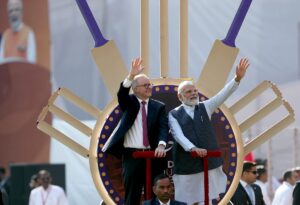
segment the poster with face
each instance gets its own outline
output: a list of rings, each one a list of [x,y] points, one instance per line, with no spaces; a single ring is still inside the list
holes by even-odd
[[[43,1],[30,1],[22,0],[0,0],[1,5],[0,12],[0,32],[1,36],[0,51],[0,64],[12,62],[26,62],[40,65],[49,71],[50,52],[49,39],[50,37],[48,25],[48,5]]]

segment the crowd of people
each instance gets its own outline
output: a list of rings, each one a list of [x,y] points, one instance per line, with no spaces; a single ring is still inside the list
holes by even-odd
[[[251,162],[245,161],[244,163],[242,175],[239,185],[234,195],[231,200],[232,204],[271,205],[295,205],[300,204],[300,197],[299,193],[300,185],[300,167],[298,167],[284,171],[282,178],[279,180],[273,177],[268,178],[269,176],[267,167],[263,164],[256,164],[255,162]],[[259,162],[261,160],[256,160]]]
[[[142,74],[144,69],[141,58],[132,60],[132,66],[128,76],[121,83],[117,94],[119,105],[123,113],[120,122],[101,151],[114,155],[122,160],[124,185],[125,191],[125,205],[140,205],[142,192],[146,193],[148,187],[145,186],[146,164],[144,159],[133,158],[132,152],[153,150],[156,157],[152,162],[152,168],[151,173],[154,180],[152,188],[152,200],[143,201],[143,205],[153,204],[162,205],[204,205],[204,169],[201,157],[205,157],[208,150],[219,150],[217,139],[210,120],[213,113],[238,87],[249,66],[248,59],[242,58],[236,68],[235,77],[220,91],[210,99],[200,102],[198,90],[192,81],[184,81],[179,84],[177,96],[181,104],[167,114],[164,103],[151,98],[152,94],[152,85],[148,76]],[[283,175],[283,181],[281,185],[274,178],[268,179],[267,163],[256,160],[259,163],[244,161],[240,182],[231,200],[232,204],[241,205],[245,204],[254,205],[299,205],[300,179],[300,169],[287,170]],[[29,199],[29,205],[38,205],[42,204],[53,205],[64,205],[68,204],[64,190],[60,187],[51,184],[52,180],[50,172],[43,170],[33,175],[29,184],[31,191]],[[223,170],[223,158],[209,158],[208,170],[209,180],[209,193],[210,205],[214,199],[219,201],[221,195],[226,192],[227,177]],[[174,190],[169,176],[163,174],[167,164],[165,158],[169,129],[174,139],[173,154],[174,166],[172,180],[174,184]],[[5,201],[5,192],[1,193],[1,201]],[[5,173],[1,170],[1,181]],[[198,157],[192,157],[191,152],[195,153]],[[129,94],[131,88],[134,94]]]

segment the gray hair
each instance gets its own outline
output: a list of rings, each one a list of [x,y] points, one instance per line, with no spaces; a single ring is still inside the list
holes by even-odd
[[[180,83],[178,87],[178,94],[181,94],[182,93],[184,88],[188,85],[193,85],[195,84],[191,81],[184,81]]]

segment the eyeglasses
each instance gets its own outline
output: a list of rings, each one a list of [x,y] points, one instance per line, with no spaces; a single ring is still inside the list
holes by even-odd
[[[251,172],[252,174],[257,175],[257,171],[248,171],[246,172]]]
[[[149,83],[144,84],[138,85],[135,87],[143,87],[148,88],[153,87],[153,84]]]

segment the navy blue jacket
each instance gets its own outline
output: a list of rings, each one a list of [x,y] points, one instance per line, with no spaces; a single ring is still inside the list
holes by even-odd
[[[120,121],[120,126],[112,137],[111,141],[107,148],[106,152],[114,155],[119,158],[122,156],[124,149],[123,145],[124,143],[124,137],[127,132],[132,126],[136,118],[140,108],[140,103],[135,95],[129,94],[130,88],[125,88],[121,82],[120,88],[118,92],[118,101],[121,109],[123,113]],[[147,124],[149,141],[152,151],[158,146],[158,141],[163,141],[167,142],[168,130],[168,121],[165,108],[165,104],[159,101],[153,99],[149,99],[148,105],[147,120]]]
[[[297,182],[293,192],[293,205],[299,205],[300,203],[300,182]]]

